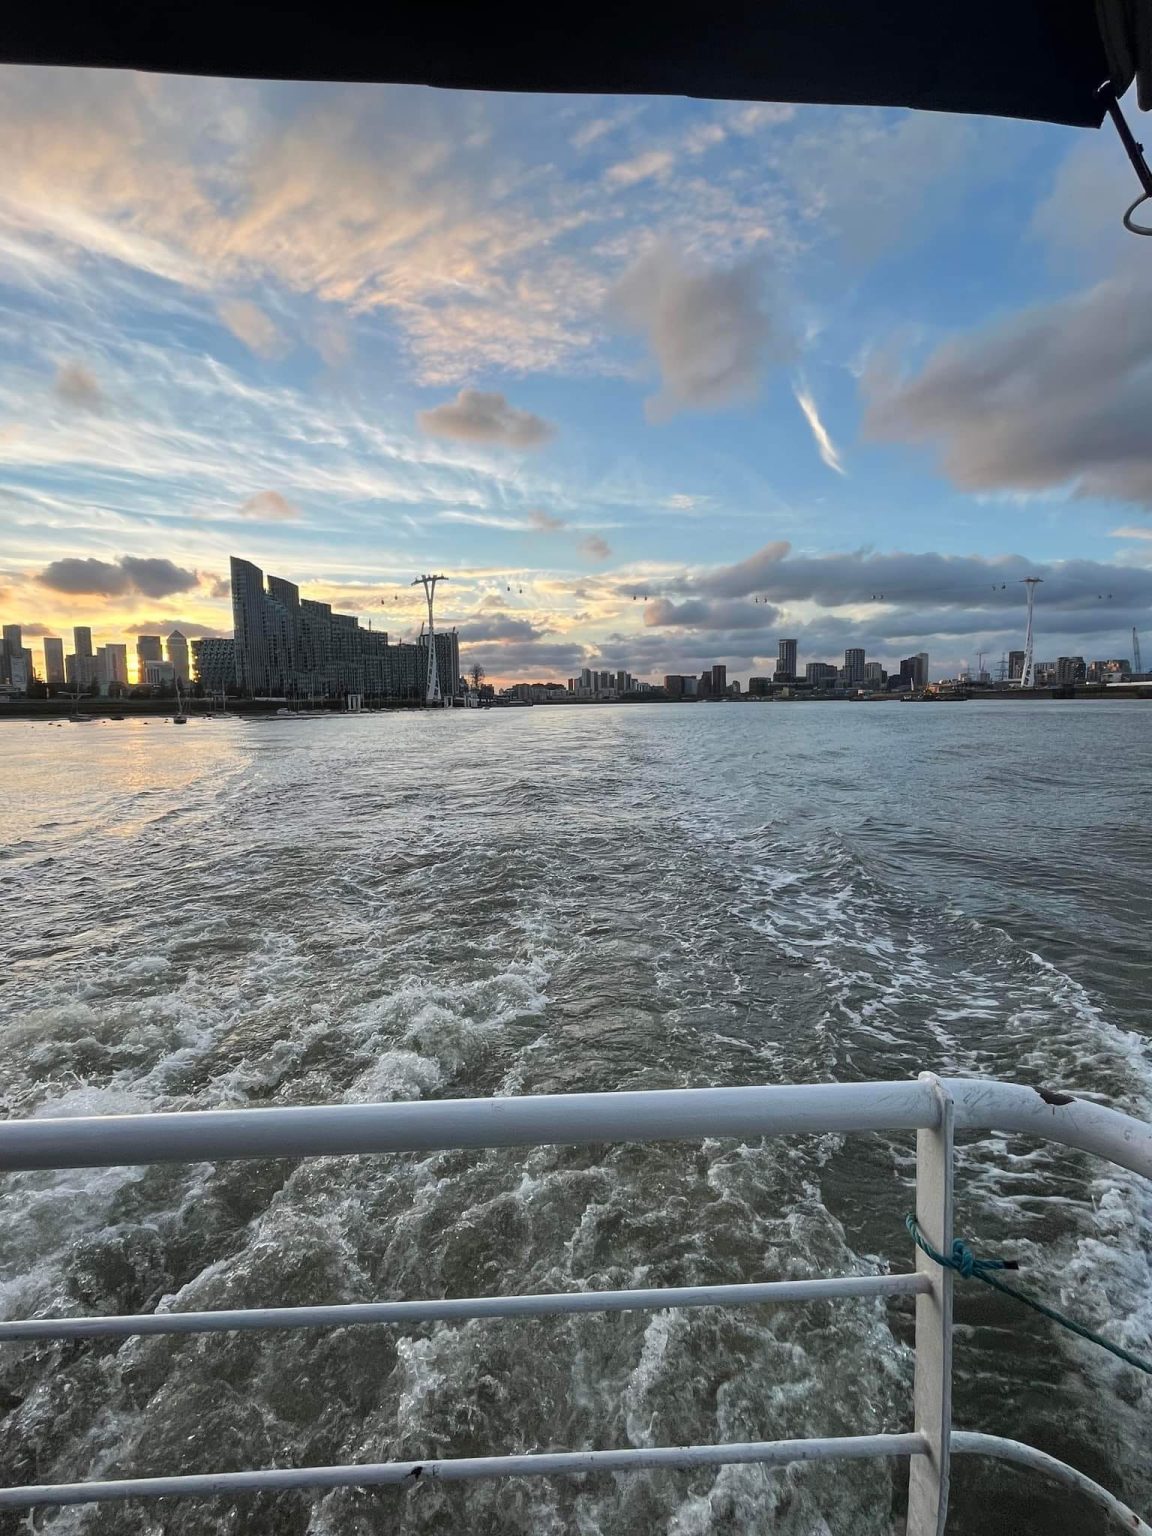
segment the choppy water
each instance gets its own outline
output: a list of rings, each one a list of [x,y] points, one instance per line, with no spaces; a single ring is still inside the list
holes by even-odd
[[[1144,971],[1151,913],[1150,712],[1134,704],[971,704],[948,709],[866,706],[545,709],[280,724],[2,726],[3,1110],[22,1115],[906,1076],[926,1067],[1093,1090],[1134,1113],[1152,1113]],[[0,1187],[0,1304],[5,1314],[193,1308],[768,1278],[907,1267],[912,1139],[826,1137],[769,1142],[323,1160],[11,1176]],[[813,1306],[304,1333],[0,1347],[0,1477],[6,1482],[541,1449],[747,1439],[909,1428],[910,1312],[851,1301]],[[905,1469],[863,1463],[328,1494],[43,1513],[35,1528],[55,1532],[361,1536],[448,1533],[712,1536],[879,1536],[900,1530]],[[960,1228],[988,1250],[1011,1241],[1032,1287],[1146,1351],[1152,1322],[1152,1199],[1142,1182],[1069,1152],[987,1137],[960,1157]],[[956,1423],[1021,1437],[1067,1457],[1147,1510],[1152,1498],[1145,1380],[994,1296],[958,1290]],[[1019,1474],[963,1459],[956,1468],[952,1531],[1032,1533],[1101,1529],[1091,1512]]]

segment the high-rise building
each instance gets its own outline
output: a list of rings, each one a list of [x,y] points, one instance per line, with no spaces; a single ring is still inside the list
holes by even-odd
[[[97,669],[92,640],[92,632],[90,626],[75,626],[73,631],[74,639],[74,648],[71,681],[75,688],[90,688],[97,680]]]
[[[1080,656],[1062,656],[1057,658],[1055,680],[1058,685],[1074,684],[1085,680],[1085,665],[1084,658]]]
[[[163,660],[146,660],[143,664],[142,670],[139,680],[141,684],[152,687],[175,683],[174,671],[171,663]]]
[[[3,626],[0,642],[0,683],[8,684],[14,687],[26,686],[24,675],[22,629],[20,625],[13,624]]]
[[[146,683],[146,667],[150,663],[163,661],[162,642],[160,636],[148,635],[139,635],[137,639],[136,655],[137,659],[137,677],[141,684]]]
[[[727,692],[727,677],[726,664],[714,664],[711,669],[711,696],[715,698],[722,698]]]
[[[1023,672],[1025,654],[1024,650],[1011,650],[1008,654],[1008,675],[1010,680],[1019,680]]]
[[[263,571],[251,563],[234,557],[231,562],[231,582],[235,635],[236,681],[243,693],[257,697],[334,698],[347,694],[417,701],[424,699],[428,673],[426,641],[390,643],[386,632],[362,629],[354,616],[333,613],[330,605],[300,598],[297,586],[281,578],[269,576],[266,587]],[[460,694],[459,641],[455,631],[441,631],[435,635],[437,669],[442,697],[448,699]]]
[[[127,645],[120,643],[112,643],[98,648],[96,655],[96,679],[104,691],[113,686],[127,686],[128,680]]]
[[[21,625],[4,625],[0,642],[0,682],[19,692],[25,692],[33,679],[32,659],[31,652],[23,646]]]
[[[174,630],[168,635],[166,643],[167,660],[171,663],[176,681],[187,684],[190,678],[189,665],[189,650],[187,638],[178,630]]]
[[[847,687],[859,686],[864,682],[865,652],[864,648],[847,648],[844,654],[844,680]]]
[[[43,642],[45,669],[45,680],[48,686],[58,688],[63,687],[65,683],[65,675],[63,642],[61,638],[53,637],[46,637]]]
[[[805,668],[805,677],[807,682],[819,688],[826,688],[836,684],[838,676],[837,669],[833,664],[822,662],[809,662]]]
[[[797,675],[797,663],[798,643],[796,639],[783,638],[778,641],[778,660],[775,676],[777,681],[787,682],[794,680]]]
[[[866,662],[864,668],[864,681],[871,689],[882,689],[886,680],[886,675],[882,664],[878,662]]]
[[[916,655],[920,666],[918,675],[920,680],[919,687],[927,687],[929,680],[929,653],[925,652],[921,652]]]
[[[196,679],[208,694],[224,693],[236,686],[236,664],[235,641],[229,638],[207,637],[191,641],[191,648],[193,667]]]

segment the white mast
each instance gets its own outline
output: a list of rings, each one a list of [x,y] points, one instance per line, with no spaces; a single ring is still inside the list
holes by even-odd
[[[435,644],[434,615],[434,600],[436,584],[449,578],[441,574],[423,574],[412,581],[411,585],[422,585],[425,591],[428,611],[427,631],[428,663],[425,702],[426,706],[441,704],[443,700],[438,674]]]
[[[1034,687],[1033,625],[1035,589],[1042,582],[1042,578],[1025,578],[1023,583],[1027,588],[1027,625],[1023,665],[1019,685],[1022,689]]]

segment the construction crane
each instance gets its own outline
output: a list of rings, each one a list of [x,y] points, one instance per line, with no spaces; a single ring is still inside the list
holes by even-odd
[[[1133,669],[1135,675],[1142,674],[1142,668],[1140,646],[1137,631],[1135,626],[1132,627],[1132,635]]]

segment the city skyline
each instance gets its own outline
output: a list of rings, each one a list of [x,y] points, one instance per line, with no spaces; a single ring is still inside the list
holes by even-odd
[[[0,122],[24,144],[13,201],[0,210],[0,305],[11,341],[0,391],[0,608],[34,640],[89,624],[97,646],[177,628],[191,640],[231,631],[226,561],[234,549],[292,577],[308,599],[416,635],[422,597],[407,588],[414,570],[452,570],[444,617],[493,678],[510,681],[626,665],[643,677],[724,663],[732,673],[772,674],[779,634],[829,662],[854,645],[887,664],[926,649],[945,674],[1023,643],[1023,579],[1039,576],[1037,654],[1119,656],[1152,607],[1152,451],[1146,443],[1148,266],[1118,226],[1130,172],[1105,138],[1047,126],[904,112],[653,99],[508,97],[397,88],[201,80],[8,67],[0,76]]]
[[[0,684],[46,682],[51,689],[70,690],[98,685],[154,686],[198,682],[211,692],[270,693],[414,697],[421,692],[423,625],[415,643],[332,611],[331,606],[301,597],[297,585],[236,557],[230,557],[234,633],[198,635],[190,644],[182,631],[136,636],[134,677],[130,675],[127,644],[110,642],[94,648],[92,626],[73,626],[73,652],[65,654],[63,637],[44,636],[39,668],[18,623],[4,624],[0,647]],[[996,659],[981,651],[974,665],[932,675],[929,652],[920,651],[895,663],[869,656],[865,647],[847,646],[841,663],[802,656],[798,637],[777,637],[776,669],[768,676],[748,676],[747,691],[753,695],[796,682],[807,686],[884,690],[896,682],[913,691],[938,680],[1021,683],[1027,651],[1013,648]],[[543,676],[506,684],[509,690],[561,689],[578,697],[604,697],[661,690],[673,698],[721,696],[729,689],[726,663],[712,663],[700,675],[669,673],[643,679],[624,667],[586,667],[563,683]],[[1142,676],[1137,634],[1132,632],[1132,655],[1084,657],[1078,654],[1036,658],[1036,686],[1108,680],[1130,672]],[[439,685],[462,678],[476,663],[462,655],[454,626],[437,635]]]

